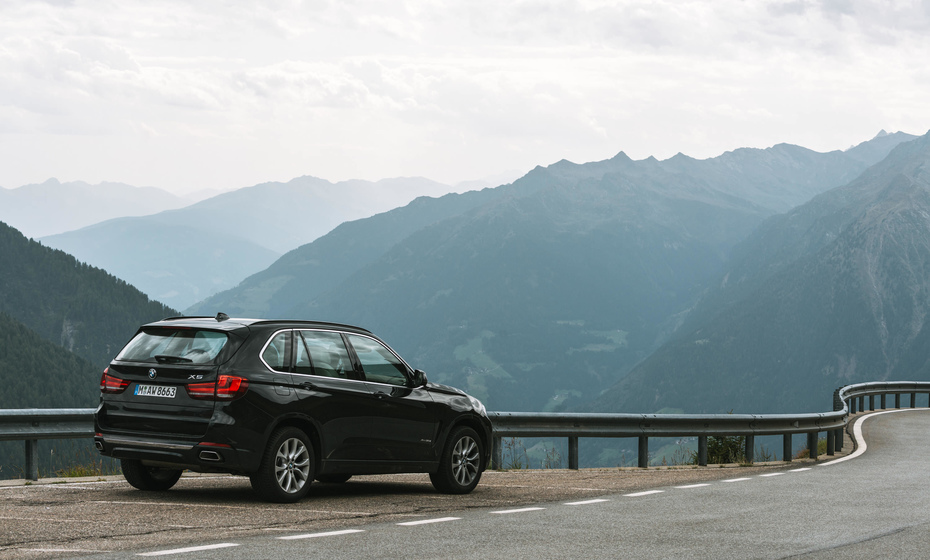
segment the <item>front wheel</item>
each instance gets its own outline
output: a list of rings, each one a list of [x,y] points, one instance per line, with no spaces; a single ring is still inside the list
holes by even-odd
[[[302,430],[290,426],[273,432],[258,471],[250,477],[252,488],[268,501],[283,503],[292,503],[300,500],[308,494],[314,475],[314,450],[309,438]]]
[[[485,459],[485,455],[476,432],[471,428],[463,426],[454,430],[447,441],[441,457],[438,471],[430,474],[430,479],[435,488],[440,492],[450,494],[465,494],[471,492],[477,485],[480,479]]]
[[[182,470],[144,466],[140,460],[122,459],[120,461],[122,473],[129,484],[140,490],[149,491],[164,491],[169,489],[174,486],[182,474]]]

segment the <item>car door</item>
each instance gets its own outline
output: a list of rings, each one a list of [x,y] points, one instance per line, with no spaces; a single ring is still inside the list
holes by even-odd
[[[405,363],[384,344],[374,338],[353,334],[346,334],[372,398],[371,411],[373,419],[371,435],[375,460],[424,462],[437,460],[434,445],[439,429],[439,420],[434,411],[435,403],[425,387],[411,387],[412,375]]]
[[[329,461],[358,461],[367,459],[371,456],[370,418],[371,398],[369,389],[354,370],[353,362],[340,333],[332,331],[301,329],[293,331],[294,341],[294,366],[292,370],[292,379],[299,397],[301,412],[315,420],[320,429],[322,459]]]

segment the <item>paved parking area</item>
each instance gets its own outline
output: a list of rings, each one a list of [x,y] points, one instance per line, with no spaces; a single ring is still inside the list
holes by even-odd
[[[465,497],[436,494],[426,475],[361,476],[339,485],[315,483],[308,498],[296,504],[270,504],[259,500],[244,477],[186,474],[172,490],[159,493],[141,492],[130,487],[121,476],[71,480],[49,479],[27,485],[22,481],[5,481],[0,486],[0,559],[63,558],[101,552],[138,549],[144,547],[184,545],[192,541],[223,540],[261,534],[342,529],[374,521],[397,522],[421,519],[442,511],[476,508],[509,508],[559,500],[582,499],[620,492],[631,492],[675,484],[685,484],[793,468],[810,461],[796,461],[790,464],[778,463],[749,467],[725,466],[636,469],[528,470],[486,472],[476,490]]]

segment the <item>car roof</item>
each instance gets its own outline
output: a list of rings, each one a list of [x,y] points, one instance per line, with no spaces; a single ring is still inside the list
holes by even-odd
[[[306,328],[335,328],[340,330],[353,331],[366,334],[373,334],[366,329],[351,325],[331,322],[281,319],[230,318],[221,313],[217,317],[197,316],[183,316],[169,317],[143,326],[146,327],[183,327],[206,328],[213,330],[233,331],[244,327],[260,326]]]

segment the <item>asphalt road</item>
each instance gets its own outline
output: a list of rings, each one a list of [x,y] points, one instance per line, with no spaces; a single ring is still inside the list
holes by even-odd
[[[283,558],[301,557],[344,558],[867,558],[910,555],[921,558],[930,545],[930,493],[922,483],[930,472],[930,449],[926,444],[930,415],[926,409],[879,415],[865,421],[866,453],[831,465],[824,461],[767,467],[654,470],[618,470],[489,472],[473,495],[458,497],[435,494],[424,476],[365,477],[344,485],[319,485],[309,499],[288,507],[257,502],[244,478],[188,477],[169,493],[143,494],[116,480],[99,483],[0,487],[0,558],[143,558],[150,555],[190,559]]]

